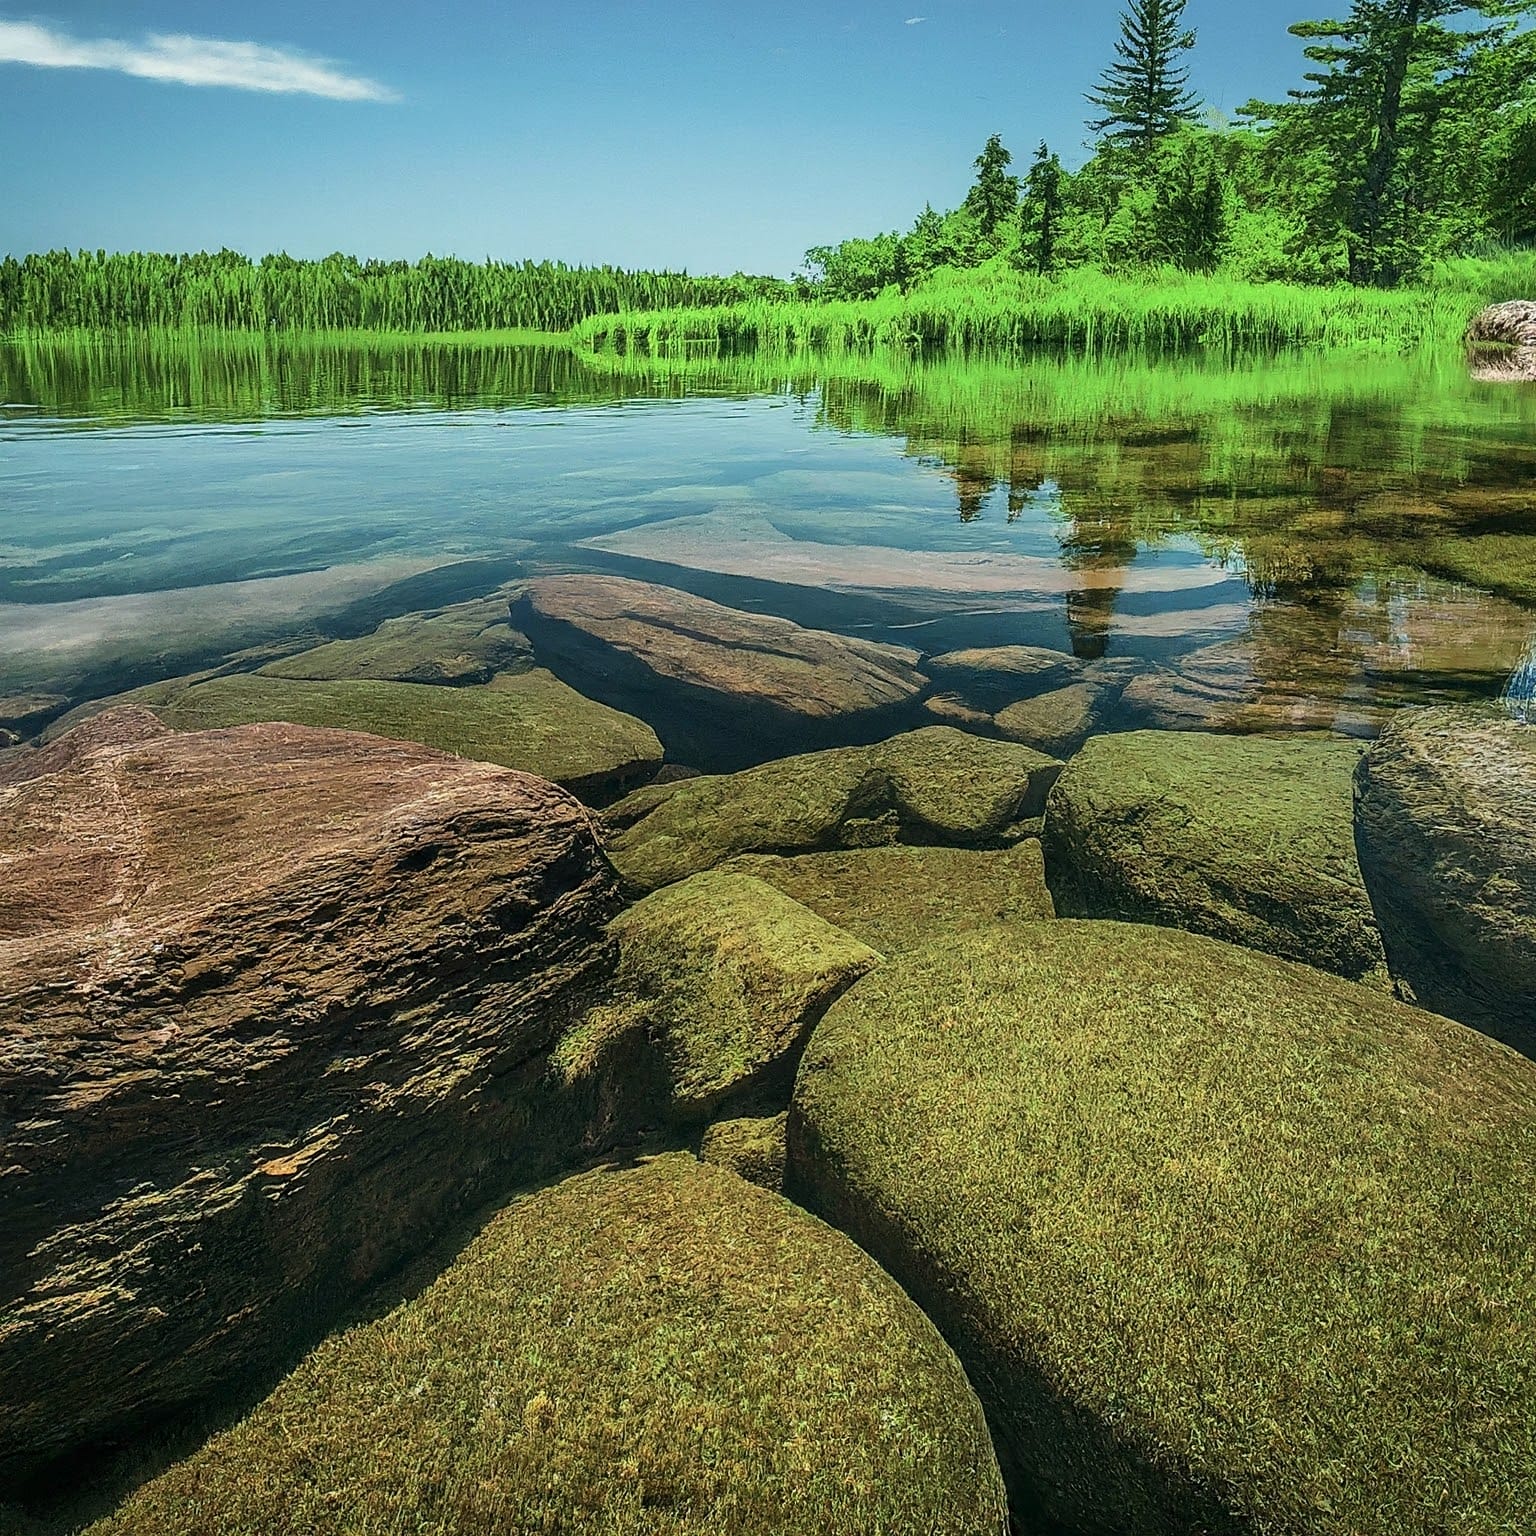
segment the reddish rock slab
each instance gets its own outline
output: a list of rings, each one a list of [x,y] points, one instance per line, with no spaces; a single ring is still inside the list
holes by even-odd
[[[274,724],[172,735],[142,711],[112,711],[13,765],[0,795],[0,1351],[0,1475],[18,1472],[219,1392],[244,1372],[280,1361],[390,1266],[433,1241],[455,1211],[548,1164],[551,1149],[531,1125],[528,1094],[543,1055],[608,963],[602,928],[618,906],[589,812],[565,792],[531,776],[360,734]]]
[[[786,751],[872,740],[897,728],[892,717],[911,710],[927,686],[917,651],[800,626],[783,618],[738,610],[671,588],[620,577],[564,574],[531,581],[512,604],[512,621],[530,637],[541,660],[587,695],[646,718],[677,759],[738,766]]]

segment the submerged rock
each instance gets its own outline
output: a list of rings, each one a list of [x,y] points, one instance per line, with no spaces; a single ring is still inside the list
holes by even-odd
[[[1359,766],[1355,784],[1355,827],[1361,865],[1381,923],[1389,962],[1423,1005],[1485,1030],[1530,1055],[1536,1055],[1536,727],[1521,723],[1496,706],[1399,711]]]
[[[595,1140],[636,1128],[703,1123],[726,1102],[766,1094],[785,1105],[803,1041],[832,1001],[880,960],[876,952],[770,886],[744,875],[711,870],[652,894],[615,919],[608,931],[619,947],[618,969],[605,998],[560,1042],[554,1062],[573,1089],[596,1101],[590,1119]]]
[[[925,671],[941,686],[989,713],[1019,699],[1026,691],[1043,692],[1070,684],[1082,671],[1083,663],[1067,653],[1022,644],[965,649],[929,657],[923,663]]]
[[[789,1124],[789,1189],[863,1243],[941,1326],[984,1399],[1020,1527],[1155,1536],[1174,1531],[1491,1536],[1524,1526],[1536,1502],[1536,1357],[1529,1346],[1536,1323],[1536,1066],[1477,1033],[1322,972],[1175,930],[1067,920],[952,940],[890,960],[829,1009],[803,1057]]]
[[[137,710],[105,714],[32,756],[0,793],[0,1102],[0,1373],[0,1469],[16,1470],[219,1392],[244,1371],[280,1360],[302,1333],[434,1236],[452,1212],[551,1165],[556,1150],[530,1125],[525,1080],[606,967],[616,891],[587,810],[554,786],[521,774],[374,737],[277,725],[173,735]]]
[[[543,668],[495,676],[488,684],[446,687],[417,683],[354,679],[311,681],[241,673],[154,685],[133,695],[174,729],[191,731],[269,721],[348,730],[418,743],[460,756],[533,773],[584,795],[603,797],[645,780],[660,766],[663,750],[653,731],[641,721],[583,697]]]
[[[1054,756],[1066,756],[1082,743],[1100,724],[1108,696],[1105,690],[1090,683],[1078,683],[1013,703],[996,713],[994,723],[1005,737]]]
[[[568,574],[531,581],[512,605],[514,621],[531,637],[540,657],[592,696],[650,719],[674,756],[711,765],[736,765],[759,760],[768,753],[887,733],[894,715],[914,705],[926,685],[916,651],[802,627],[786,619],[736,610],[680,591],[620,577]]]
[[[751,876],[772,886],[883,953],[892,954],[949,933],[965,932],[1003,922],[1031,922],[1054,915],[1038,841],[1029,838],[1008,849],[991,850],[901,845],[783,856],[747,854],[731,860],[721,868]]]
[[[1362,747],[1350,741],[1326,738],[1261,738],[1186,732],[1139,731],[1095,737],[1068,763],[1048,799],[1044,839],[1047,875],[1058,911],[1064,916],[1117,918],[1183,928],[1386,986],[1386,958],[1355,852],[1351,785]]]
[[[317,681],[366,680],[452,685],[488,682],[498,672],[527,669],[533,665],[530,642],[510,626],[508,592],[435,610],[385,620],[371,636],[334,641],[260,667],[263,676]]]
[[[836,749],[777,760],[736,774],[708,776],[640,790],[611,808],[604,820],[617,831],[608,844],[609,855],[629,883],[649,890],[748,852],[790,853],[897,842],[973,845],[1016,841],[1013,831],[1018,820],[1038,814],[1061,763],[1021,745],[978,738],[948,727],[935,726],[900,735],[869,747]]]
[[[301,1531],[310,1536],[398,1529],[405,1509],[414,1533],[601,1531],[612,1536],[868,1536],[1003,1536],[1007,1523],[1001,1483],[980,1408],[957,1362],[929,1322],[861,1250],[785,1200],[677,1153],[627,1169],[590,1172],[516,1200],[492,1221],[428,1289],[381,1318],[327,1340],[246,1419],[137,1492],[91,1536],[224,1536],[231,1531]]]

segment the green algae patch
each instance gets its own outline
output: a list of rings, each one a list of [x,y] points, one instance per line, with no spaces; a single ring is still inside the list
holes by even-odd
[[[1383,945],[1356,856],[1352,780],[1363,746],[1345,739],[1246,737],[1184,731],[1136,731],[1095,737],[1068,763],[1049,797],[1044,836],[1047,873],[1057,909],[1062,916],[1114,918],[1184,928],[1386,987],[1388,983]]]
[[[765,883],[743,875],[711,871],[654,893],[614,919],[607,930],[620,949],[609,1001],[596,1006],[557,1046],[554,1064],[572,1086],[590,1084],[605,1108],[599,1117],[618,1126],[700,1122],[727,1100],[779,1088],[778,1105],[787,1102],[793,1070],[807,1035],[832,1001],[880,960],[876,952]]]
[[[752,852],[789,853],[895,843],[986,844],[1016,840],[1016,822],[1039,812],[1061,763],[1027,747],[973,736],[944,725],[905,733],[868,747],[838,748],[776,760],[735,774],[699,777],[657,790],[647,789],[613,807],[606,819],[616,833],[609,841],[610,857],[630,884],[649,890],[711,867],[735,855]]]
[[[172,728],[189,731],[278,720],[294,724],[350,730],[419,743],[465,757],[526,771],[580,791],[593,791],[641,778],[659,766],[663,752],[653,732],[641,721],[583,697],[543,669],[500,675],[487,684],[457,687],[362,679],[307,681],[238,673],[197,682],[178,691],[141,699]]]
[[[969,931],[999,923],[1031,922],[1054,915],[1039,842],[1032,839],[1002,850],[902,845],[795,855],[743,855],[721,867],[766,882],[832,923],[887,955],[925,943],[943,934]]]
[[[1098,726],[1106,698],[1106,690],[1092,683],[1080,682],[1018,701],[998,711],[994,718],[995,727],[1009,740],[1018,742],[1054,756],[1065,756],[1078,746]]]
[[[789,1188],[861,1241],[941,1325],[981,1393],[1022,1525],[1039,1516],[1072,1531],[1147,1536],[1189,1531],[1269,1536],[1498,1536],[1527,1527],[1536,1483],[1536,1066],[1470,1030],[1322,972],[1175,930],[1070,919],[949,941],[890,960],[830,1009],[803,1057],[789,1123]]]
[[[726,1168],[752,1183],[776,1191],[782,1188],[786,1154],[787,1111],[772,1116],[736,1118],[716,1122],[707,1128],[700,1141],[698,1154],[701,1161]]]
[[[500,595],[458,604],[433,612],[410,614],[384,621],[371,636],[331,642],[260,667],[261,676],[313,681],[366,680],[458,685],[488,682],[498,672],[532,666],[532,651],[527,639],[510,625],[508,596]]]
[[[326,1340],[246,1419],[131,1496],[115,1514],[90,1528],[94,1536],[371,1536],[375,1533],[602,1532],[609,1536],[830,1536],[1001,1536],[1006,1528],[1000,1479],[979,1406],[950,1350],[903,1292],[850,1242],[782,1199],[681,1153],[619,1171],[596,1170],[518,1199],[496,1216],[430,1288],[382,1317]]]

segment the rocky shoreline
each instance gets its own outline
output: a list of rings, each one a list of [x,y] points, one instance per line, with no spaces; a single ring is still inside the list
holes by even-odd
[[[79,1529],[70,1485],[140,1461],[90,1508],[106,1533],[558,1530],[971,1533],[1507,1533],[1536,1505],[1536,829],[1536,734],[1494,706],[1394,711],[1369,745],[1244,705],[1242,672],[1186,678],[1021,646],[927,655],[744,613],[622,577],[553,576],[386,623],[375,633],[78,706],[0,761],[0,1531]],[[235,1404],[250,1410],[167,1467],[152,1452],[161,1428]]]

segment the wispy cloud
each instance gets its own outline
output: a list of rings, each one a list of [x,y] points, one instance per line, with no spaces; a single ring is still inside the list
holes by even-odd
[[[915,16],[907,18],[904,22],[905,26],[914,26],[925,22],[928,18],[921,16]]]
[[[260,92],[309,95],[344,101],[394,101],[398,95],[378,82],[345,73],[329,61],[255,43],[172,34],[152,34],[139,41],[76,38],[41,24],[0,21],[0,61],[49,68],[102,69],[142,78],[194,86],[215,86]]]

